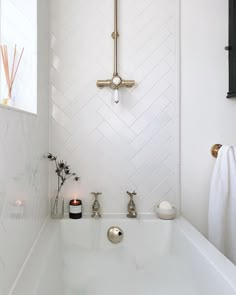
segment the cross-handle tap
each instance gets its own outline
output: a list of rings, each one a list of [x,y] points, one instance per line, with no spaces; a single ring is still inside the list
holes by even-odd
[[[96,218],[100,218],[101,216],[101,211],[100,213],[101,207],[101,206],[98,200],[98,198],[101,194],[102,196],[102,193],[96,192],[92,192],[91,194],[93,195],[95,199],[93,204],[92,207],[92,212],[93,212],[91,216],[91,217]]]
[[[130,199],[130,200],[128,204],[128,208],[127,206],[128,212],[127,217],[130,218],[135,218],[137,217],[136,206],[134,202],[133,197],[137,195],[137,194],[134,190],[132,193],[128,191],[126,193],[129,195]]]

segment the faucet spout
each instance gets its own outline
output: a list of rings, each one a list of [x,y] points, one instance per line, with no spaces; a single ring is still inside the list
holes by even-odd
[[[127,206],[128,212],[127,217],[130,218],[136,218],[137,216],[136,207],[135,203],[133,199],[134,196],[137,195],[135,191],[131,193],[127,191],[128,196],[129,194],[130,200],[128,204],[128,208]]]
[[[91,217],[96,218],[101,218],[101,214],[100,209],[101,211],[101,206],[98,200],[98,198],[101,194],[102,196],[102,193],[95,193],[93,192],[90,194],[94,195],[95,199],[93,204],[92,207],[92,213]]]

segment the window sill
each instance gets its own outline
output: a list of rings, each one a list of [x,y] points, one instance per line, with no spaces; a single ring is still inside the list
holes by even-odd
[[[29,115],[36,117],[37,117],[37,113],[35,113],[28,111],[24,110],[11,106],[7,106],[0,103],[0,108],[5,109],[11,111],[13,111]]]

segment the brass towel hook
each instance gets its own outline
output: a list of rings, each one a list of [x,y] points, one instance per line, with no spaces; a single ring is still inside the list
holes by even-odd
[[[212,146],[211,151],[211,155],[216,158],[217,158],[218,154],[219,151],[222,146],[221,144],[216,144]]]

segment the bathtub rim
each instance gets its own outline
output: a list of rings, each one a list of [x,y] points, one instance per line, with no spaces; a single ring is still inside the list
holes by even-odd
[[[182,216],[175,220],[176,224],[183,233],[185,237],[198,251],[206,260],[209,264],[213,266],[214,268],[230,286],[236,293],[236,266],[215,247],[212,243],[197,230],[194,226],[183,217]]]
[[[190,223],[183,217],[181,216],[172,221],[158,219],[155,214],[142,214],[138,220],[134,219],[129,219],[123,214],[106,214],[103,218],[104,221],[116,220],[117,221],[125,221],[129,223],[132,223],[144,221],[148,222],[171,223],[177,227],[184,236],[196,249],[206,260],[220,275],[224,279],[225,283],[229,285],[236,294],[236,266],[229,260],[217,249]],[[62,222],[67,223],[73,222],[74,223],[78,221],[67,218],[60,220],[54,220],[47,218],[33,244],[31,249],[29,253],[8,294],[9,295],[14,295],[20,284],[20,280],[27,272],[27,267],[29,263],[29,266],[32,258],[33,260],[36,249],[41,249],[40,245],[47,235],[48,236],[51,230],[56,228],[59,229]],[[90,216],[85,216],[83,219],[84,222],[88,222],[92,220]],[[45,245],[41,248],[45,249]]]

